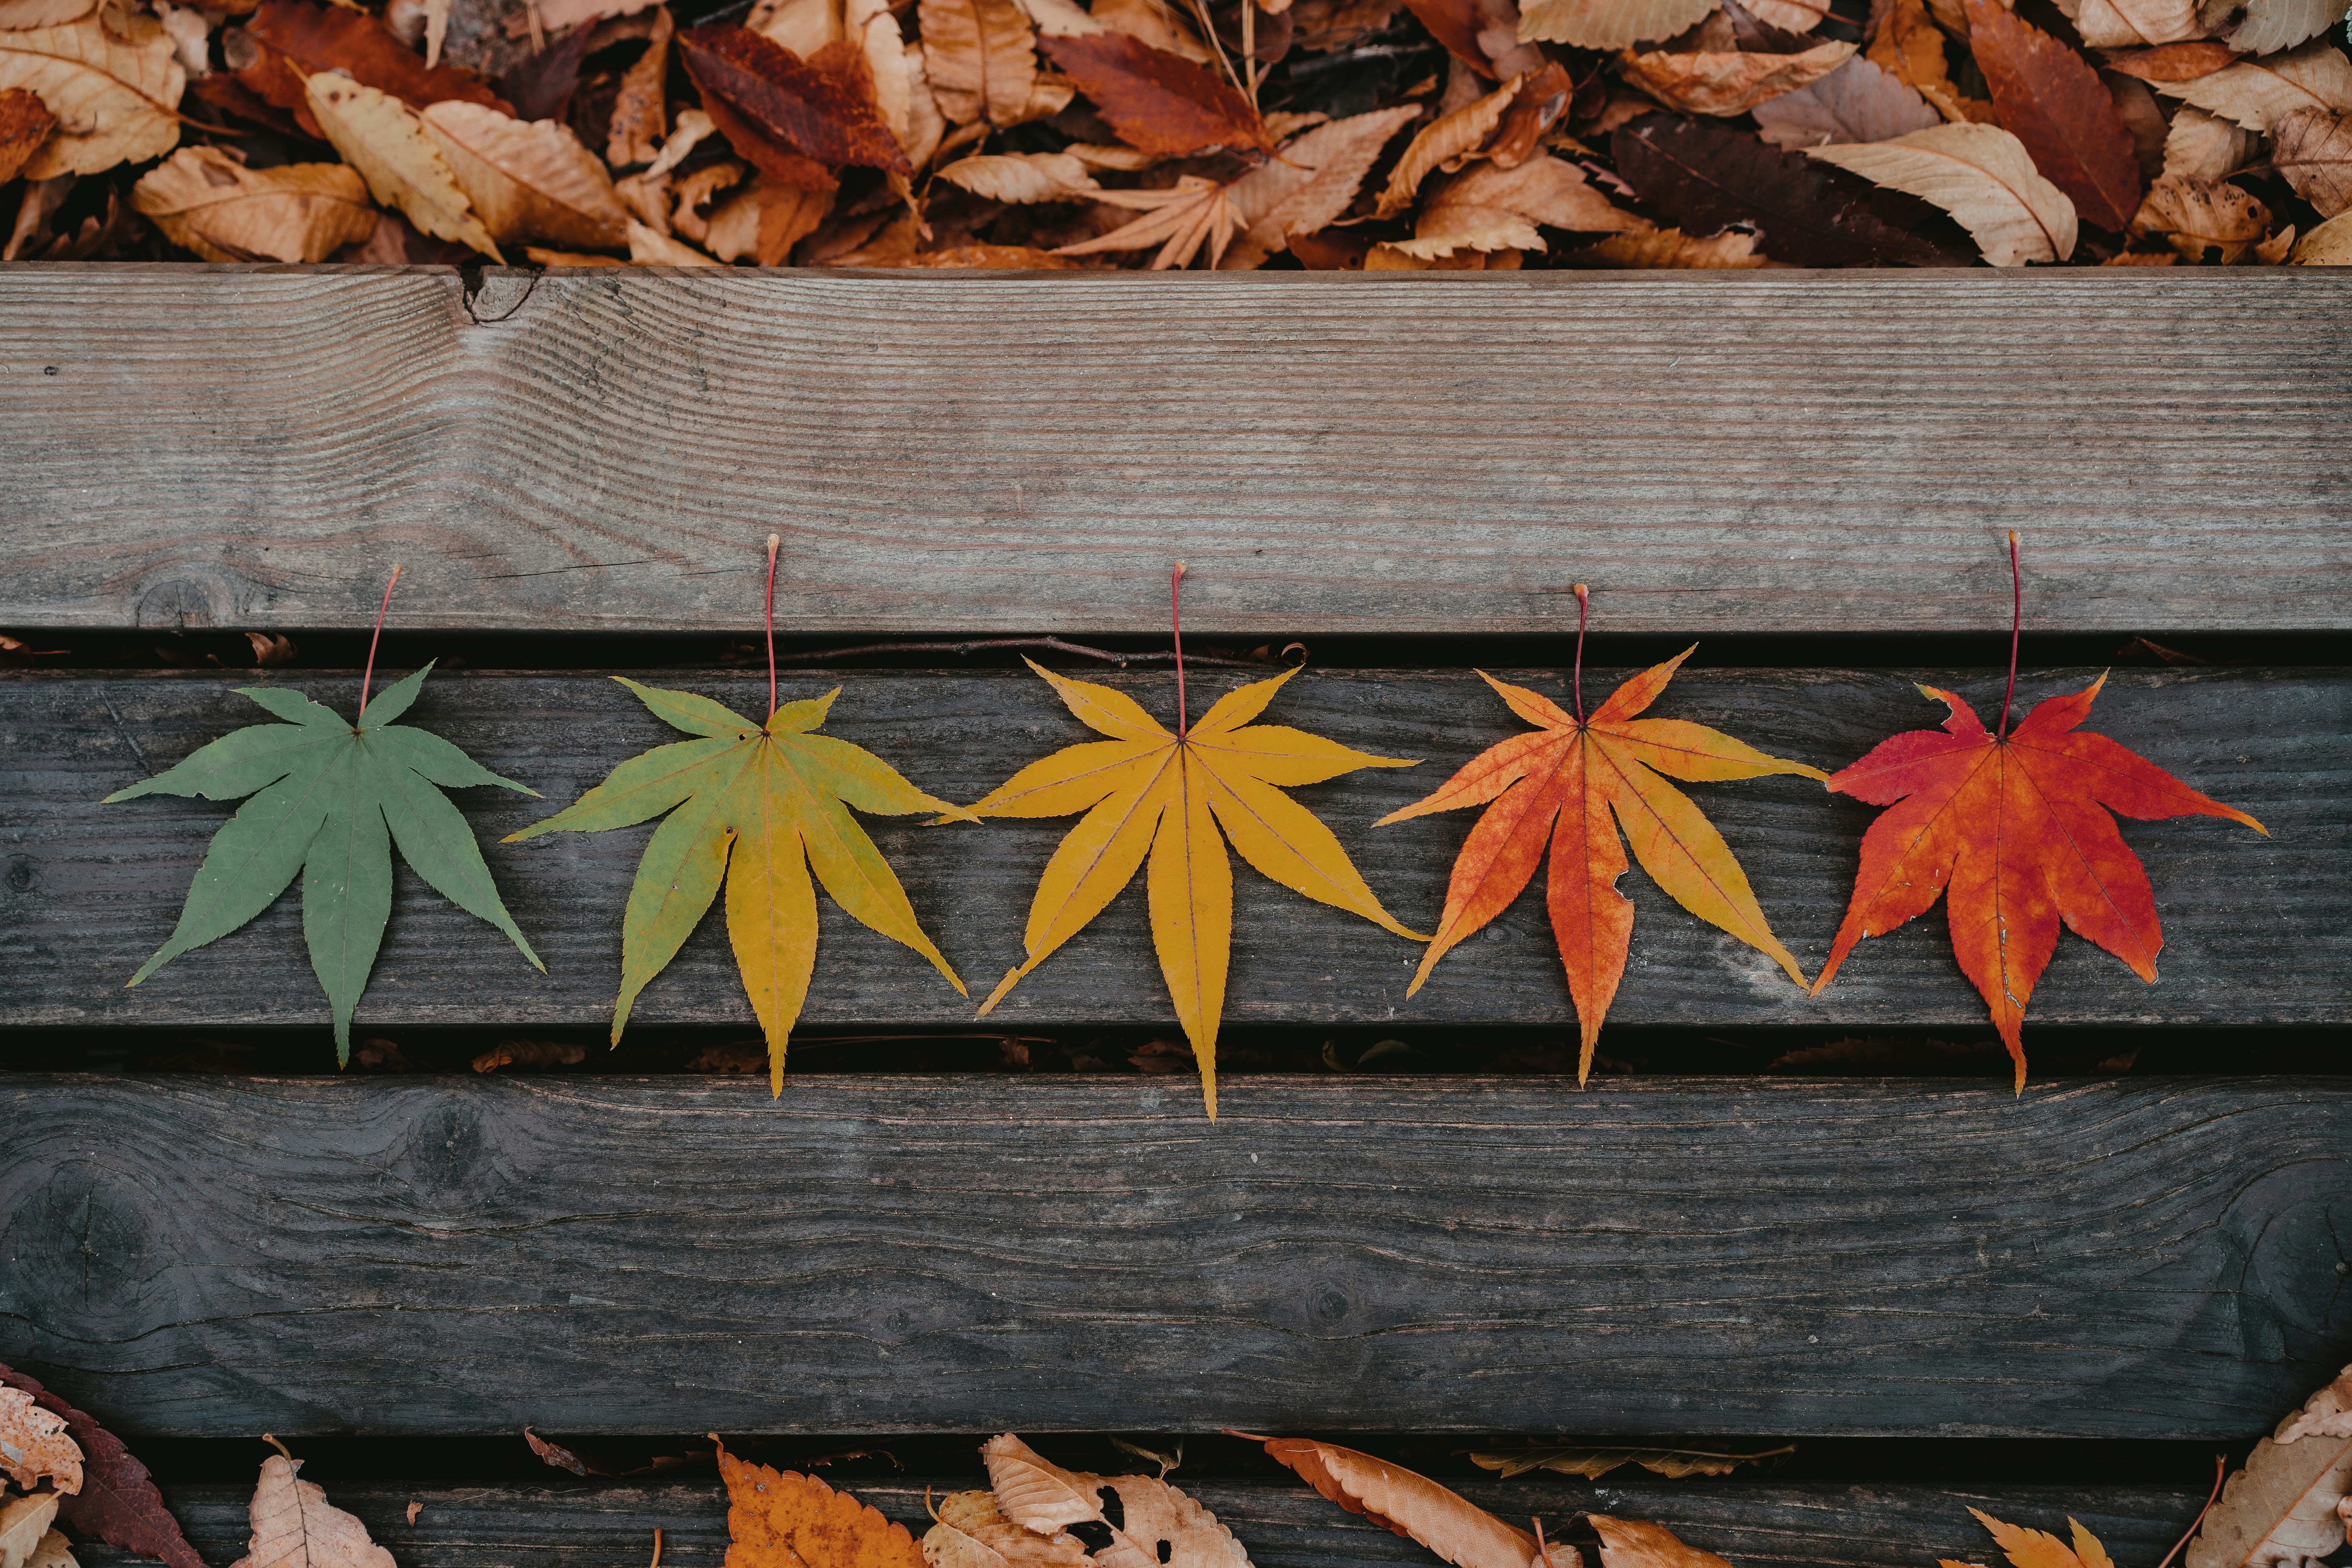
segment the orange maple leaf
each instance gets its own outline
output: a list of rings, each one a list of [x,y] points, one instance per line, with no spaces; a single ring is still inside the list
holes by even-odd
[[[1639,719],[1696,647],[1623,683],[1589,719],[1567,712],[1541,694],[1481,675],[1517,715],[1541,728],[1507,739],[1480,755],[1424,800],[1389,815],[1375,826],[1442,810],[1493,803],[1472,828],[1455,861],[1440,923],[1407,994],[1417,992],[1443,954],[1497,917],[1522,891],[1550,848],[1548,908],[1581,1031],[1580,1082],[1588,1075],[1599,1031],[1622,977],[1630,945],[1634,907],[1614,887],[1628,865],[1618,833],[1621,825],[1645,872],[1684,908],[1775,959],[1798,985],[1806,984],[1799,965],[1771,931],[1731,849],[1697,806],[1666,780],[1724,781],[1785,773],[1825,779],[1821,770],[1768,755],[1717,731],[1686,721]]]
[[[2047,1532],[2007,1524],[1973,1507],[1968,1510],[1992,1534],[2014,1568],[2115,1568],[2114,1563],[2098,1538],[2072,1518],[2068,1520],[2074,1542],[2071,1547]],[[1939,1558],[1939,1568],[1979,1568],[1981,1566]]]
[[[728,1519],[730,1542],[723,1568],[925,1568],[925,1559],[909,1531],[848,1493],[837,1491],[816,1478],[741,1460],[719,1445],[717,1458],[730,1497]]]

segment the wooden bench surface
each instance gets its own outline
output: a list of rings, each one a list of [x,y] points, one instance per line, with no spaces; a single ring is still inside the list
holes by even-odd
[[[1160,631],[1171,557],[1195,567],[1189,617],[1202,633],[1436,634],[1574,630],[1573,582],[1602,586],[1602,624],[1613,631],[2006,629],[2005,530],[2032,530],[2032,626],[2045,632],[2352,626],[2352,274],[2190,268],[2154,274],[1947,272],[1100,276],[505,275],[473,302],[449,270],[14,265],[0,331],[9,417],[0,423],[0,624],[21,627],[365,626],[393,561],[412,574],[395,611],[400,626],[569,630],[756,629],[750,563],[771,529],[787,539],[779,622],[796,630]]]

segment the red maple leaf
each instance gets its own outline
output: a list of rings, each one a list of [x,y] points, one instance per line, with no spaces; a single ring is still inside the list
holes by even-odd
[[[2055,948],[2060,923],[2101,946],[2152,984],[2162,935],[2148,877],[2116,826],[2114,814],[2146,821],[2195,815],[2222,816],[2267,832],[2249,815],[2206,796],[2109,738],[2079,730],[2105,677],[2081,691],[2045,700],[2011,731],[2007,721],[2015,683],[2015,629],[2000,730],[1989,732],[1967,701],[1952,692],[1922,686],[1920,691],[1951,709],[1943,729],[1898,733],[1829,780],[1828,788],[1887,808],[1866,831],[1850,907],[1813,991],[1819,995],[1860,939],[1893,931],[1945,898],[1956,958],[1985,1000],[2016,1065],[2016,1087],[2021,1091],[2026,1070],[2020,1029],[2027,1002]]]

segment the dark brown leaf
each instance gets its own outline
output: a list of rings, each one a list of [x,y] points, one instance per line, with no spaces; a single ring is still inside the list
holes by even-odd
[[[291,111],[307,134],[324,139],[307,105],[303,78],[320,71],[341,70],[362,84],[399,98],[416,110],[439,101],[460,99],[511,114],[513,107],[465,70],[447,65],[427,68],[422,57],[402,45],[373,15],[336,5],[316,5],[306,0],[267,0],[245,32],[258,47],[258,58],[237,72],[239,81],[270,104]]]
[[[1999,123],[2023,143],[2039,172],[2074,202],[2080,218],[2112,232],[2123,232],[2138,208],[2142,190],[2137,154],[2111,95],[2084,58],[2019,16],[1998,0],[1964,0],[1972,51],[1988,82]]]
[[[572,29],[562,40],[534,55],[522,58],[499,80],[499,90],[511,102],[515,117],[525,121],[562,119],[577,87],[581,68],[597,30],[583,26]]]
[[[1800,154],[1784,153],[1749,133],[1716,124],[1652,114],[1618,128],[1611,143],[1618,172],[1641,199],[1689,235],[1712,235],[1738,223],[1758,227],[1765,251],[1775,258],[1805,266],[1839,266],[1875,263],[1933,264],[1934,247],[1885,224],[1870,211],[1854,184]]]
[[[31,1394],[41,1406],[64,1418],[85,1459],[82,1489],[61,1500],[59,1516],[74,1531],[126,1551],[163,1562],[173,1568],[205,1568],[163,1502],[145,1467],[89,1415],[67,1404],[31,1377],[0,1364],[0,1383]]]
[[[789,160],[774,160],[758,142],[797,154],[800,161],[835,168],[855,164],[908,175],[912,172],[898,142],[877,110],[863,56],[854,45],[832,44],[807,61],[761,35],[732,24],[709,24],[677,35],[678,48],[715,123],[746,159],[783,183],[810,187],[806,172]]]
[[[0,183],[12,179],[57,125],[57,119],[37,94],[18,88],[0,92]]]
[[[1490,79],[1496,74],[1476,39],[1480,27],[1475,0],[1405,0],[1406,5],[1435,40],[1475,72]]]
[[[1142,150],[1165,156],[1181,156],[1213,149],[1273,151],[1274,142],[1258,115],[1237,91],[1205,68],[1119,32],[1087,35],[1045,35],[1038,43],[1057,67],[1072,78],[1121,139]]]

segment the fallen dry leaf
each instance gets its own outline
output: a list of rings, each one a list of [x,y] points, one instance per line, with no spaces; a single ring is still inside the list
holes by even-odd
[[[22,1568],[80,1568],[71,1552],[69,1542],[61,1531],[52,1528],[42,1536],[25,1561]]]
[[[1972,51],[1986,79],[2000,124],[2021,142],[2036,169],[2068,197],[2079,217],[2109,231],[2122,233],[2137,209],[2142,193],[2137,153],[2110,94],[2094,68],[2080,55],[1996,0],[1964,0]]]
[[[57,125],[57,119],[36,92],[14,87],[0,92],[0,183],[14,179]]]
[[[665,5],[656,10],[656,20],[646,51],[625,71],[609,121],[605,158],[614,169],[649,162],[657,154],[667,132],[665,100],[674,23]]]
[[[1591,1525],[1600,1539],[1600,1568],[1733,1568],[1727,1560],[1718,1555],[1689,1546],[1662,1526],[1648,1521],[1623,1520],[1591,1513],[1578,1516]]]
[[[530,1039],[505,1040],[474,1058],[471,1065],[476,1073],[489,1073],[511,1067],[526,1070],[546,1070],[554,1067],[577,1065],[585,1058],[585,1048],[576,1044]],[[526,1438],[542,1458],[556,1463],[543,1449],[546,1446],[526,1429]]]
[[[2175,43],[2110,54],[2105,67],[2149,82],[2189,80],[2222,69],[2242,57],[2226,45],[2203,40]]]
[[[1088,1525],[1108,1531],[1109,1541],[1089,1553],[1097,1568],[1250,1568],[1246,1552],[1215,1516],[1174,1485],[1155,1478],[1138,1476],[1109,1477],[1068,1471],[1042,1458],[1013,1434],[991,1437],[981,1448],[1001,1516],[1044,1538],[1062,1533],[1067,1526]],[[1104,1491],[1114,1493],[1119,1504],[1120,1520],[1115,1524],[1105,1511]]]
[[[626,219],[604,162],[583,146],[568,125],[554,121],[521,121],[479,104],[452,100],[429,106],[420,116],[484,227],[495,240],[507,244],[530,239],[587,249],[614,248],[625,243]]]
[[[1854,45],[1832,41],[1796,54],[1728,52],[1622,54],[1619,62],[1624,79],[1673,109],[1685,112],[1726,116],[1745,113],[1765,102],[1819,81],[1846,63],[1854,54]]]
[[[729,1494],[728,1521],[730,1540],[723,1568],[924,1568],[925,1558],[908,1530],[814,1477],[748,1462],[728,1452],[720,1443],[717,1458]]]
[[[253,649],[256,668],[274,668],[291,665],[297,657],[297,646],[289,637],[248,631],[246,635]],[[373,232],[373,216],[371,212],[368,232]]]
[[[321,72],[308,79],[308,109],[338,153],[361,174],[378,204],[397,208],[423,233],[468,246],[504,265],[499,247],[472,209],[470,202],[422,118],[396,97],[341,76]]]
[[[127,16],[119,33],[95,15],[68,25],[0,33],[0,90],[20,89],[37,94],[57,121],[56,129],[30,153],[16,171],[25,180],[46,180],[67,174],[87,174],[161,156],[177,143],[180,127],[176,112],[187,79],[172,38],[152,16]]]
[[[2133,48],[2199,38],[2205,30],[2199,17],[2196,0],[2082,0],[2070,15],[2085,45],[2103,49]]]
[[[1426,176],[1443,168],[1454,167],[1486,143],[1500,125],[1517,91],[1519,80],[1515,77],[1498,89],[1435,119],[1416,134],[1399,159],[1380,198],[1375,216],[1391,216],[1412,205]]]
[[[1709,235],[1743,223],[1759,230],[1762,247],[1773,259],[1802,266],[1842,266],[1871,262],[1912,263],[1934,258],[1931,247],[1879,220],[1829,169],[1814,164],[1807,155],[1776,149],[1751,134],[1708,121],[1651,115],[1619,128],[1610,142],[1616,167],[1642,201],[1661,212],[1687,235]]]
[[[1885,142],[1813,149],[1807,155],[1844,167],[1877,184],[1920,197],[1949,212],[1976,239],[1986,260],[1996,267],[2064,260],[2072,255],[2076,238],[2076,214],[2067,195],[2040,174],[2020,139],[2000,127],[1970,123],[1954,123],[1906,134]]]
[[[62,1498],[53,1492],[10,1499],[0,1499],[0,1568],[26,1568],[45,1539],[51,1533],[51,1523],[58,1512]]]
[[[1613,236],[1591,247],[1567,252],[1560,260],[1570,267],[1643,269],[1751,269],[1777,265],[1758,251],[1756,235],[1736,229],[1697,238],[1674,227],[1649,232]]]
[[[2133,236],[2162,235],[2182,257],[2192,262],[2202,260],[2210,249],[2223,265],[2239,262],[2270,233],[2271,214],[2254,196],[2234,184],[2167,174],[2153,184],[2130,226]]]
[[[1523,1449],[1472,1453],[1470,1457],[1480,1468],[1495,1471],[1507,1479],[1540,1469],[1597,1480],[1630,1463],[1669,1479],[1730,1474],[1742,1464],[1760,1464],[1795,1453],[1795,1445],[1747,1452],[1638,1447],[1533,1447]]]
[[[2326,32],[2346,17],[2345,0],[2246,0],[2244,17],[2222,37],[2231,48],[2252,55],[2267,55],[2292,47]]]
[[[946,1496],[932,1511],[936,1522],[919,1542],[924,1560],[933,1568],[1089,1568],[1087,1544],[1065,1531],[1039,1532],[1031,1531],[1005,1518],[990,1490],[968,1490]]]
[[[1752,110],[1764,140],[1782,149],[1801,149],[1827,144],[1884,141],[1943,123],[1943,118],[1917,91],[1866,58],[1851,57],[1818,81],[1757,104]]]
[[[1457,247],[1491,250],[1503,245],[1480,242],[1478,236],[1515,226],[1525,237],[1505,242],[1518,248],[1542,250],[1546,246],[1532,226],[1540,225],[1581,233],[1640,233],[1654,226],[1646,219],[1614,206],[1574,165],[1546,155],[1508,169],[1482,162],[1452,177],[1422,205],[1414,240],[1396,244],[1404,254],[1428,258],[1449,254]]]
[[[2184,1568],[2240,1568],[2246,1564],[2297,1564],[2327,1557],[2347,1544],[2347,1527],[2339,1507],[2352,1483],[2352,1367],[2256,1444],[2243,1469],[2232,1474],[2188,1550]]]
[[[46,1480],[57,1494],[78,1494],[83,1483],[83,1455],[68,1433],[64,1416],[41,1405],[29,1392],[0,1384],[0,1467],[21,1492],[31,1493]]]
[[[2116,1568],[2098,1539],[2077,1521],[2068,1519],[2073,1539],[2072,1547],[2047,1532],[2008,1524],[1971,1506],[1969,1510],[1988,1531],[2018,1568]],[[1975,1566],[1939,1559],[1939,1568],[1975,1568]]]
[[[58,26],[72,22],[89,15],[97,8],[98,0],[0,0],[0,30],[19,30]]]
[[[747,160],[781,181],[800,184],[798,163],[778,164],[772,154],[779,148],[830,180],[828,171],[845,165],[866,166],[904,175],[912,170],[872,94],[870,71],[861,48],[846,43],[834,43],[805,62],[769,39],[737,25],[708,24],[678,35],[678,50],[701,90],[711,119]]]
[[[969,157],[940,168],[939,177],[983,197],[1015,205],[1076,200],[1098,194],[1102,190],[1082,161],[1066,153],[996,154]]]
[[[68,1524],[81,1534],[169,1564],[169,1568],[205,1568],[203,1562],[188,1543],[145,1468],[119,1440],[83,1411],[69,1405],[27,1375],[0,1364],[0,1384],[29,1394],[44,1408],[63,1418],[83,1456],[83,1484],[79,1491],[64,1496],[60,1512]]]
[[[133,190],[133,205],[172,240],[210,261],[319,263],[344,246],[365,241],[373,231],[378,217],[360,174],[345,164],[304,163],[253,169],[211,146],[189,146],[143,175]]]
[[[2352,112],[2352,60],[2326,43],[2313,43],[2286,55],[2240,62],[2191,80],[2154,82],[2156,89],[2252,131],[2266,132],[2274,121],[2302,108],[2319,108],[2336,112]]]
[[[397,1568],[390,1553],[373,1542],[359,1519],[329,1504],[320,1487],[297,1479],[301,1462],[274,1454],[263,1461],[249,1510],[251,1534],[247,1553],[233,1568]]]
[[[1227,187],[1226,195],[1245,231],[1221,262],[1228,269],[1247,269],[1260,265],[1268,256],[1286,247],[1292,235],[1318,231],[1345,215],[1353,204],[1363,179],[1397,132],[1419,116],[1416,107],[1406,105],[1322,123],[1283,143],[1276,157],[1268,160]]]
[[[1519,37],[1524,40],[1562,43],[1587,49],[1618,50],[1646,41],[1671,39],[1719,8],[1720,0],[1533,0],[1522,5]]]
[[[1220,148],[1238,152],[1270,151],[1276,144],[1264,121],[1240,93],[1200,65],[1119,32],[1083,36],[1048,36],[1039,45],[1058,68],[1069,75],[1122,140],[1142,151],[1178,157]]]
[[[2242,129],[2232,121],[2185,104],[2176,111],[2164,145],[2161,174],[2209,181],[2221,180],[2253,162],[2262,139],[2257,133]]]
[[[1186,175],[1171,187],[1152,190],[1099,191],[1091,198],[1107,205],[1144,212],[1144,216],[1094,239],[1058,247],[1053,255],[1070,257],[1158,247],[1150,269],[1183,269],[1207,246],[1211,268],[1217,266],[1241,223],[1223,184],[1199,176]]]
[[[2352,206],[2352,115],[2312,107],[2293,111],[2272,125],[2273,168],[2325,217],[2335,217]]]
[[[259,47],[258,58],[237,72],[237,79],[273,106],[293,111],[307,132],[321,135],[309,108],[304,78],[322,72],[339,72],[419,110],[436,102],[457,100],[478,102],[506,111],[512,107],[467,72],[449,66],[428,68],[421,56],[401,43],[373,14],[336,5],[314,5],[309,0],[266,0],[245,31],[250,42]]]
[[[2352,266],[2352,214],[2345,214],[2316,226],[2293,247],[2289,258],[2291,264],[2305,266]]]
[[[809,191],[757,178],[749,189],[731,198],[710,216],[703,239],[712,257],[729,262],[751,255],[762,266],[782,265],[796,244],[814,232],[831,210],[833,193]]]
[[[1668,781],[1718,782],[1787,773],[1824,779],[1820,770],[1762,753],[1727,734],[1686,721],[1642,718],[1693,649],[1624,682],[1587,718],[1579,689],[1574,714],[1531,689],[1481,677],[1512,711],[1537,730],[1514,735],[1469,762],[1433,794],[1381,819],[1377,826],[1441,811],[1486,806],[1456,857],[1438,927],[1406,994],[1417,994],[1442,956],[1496,919],[1523,890],[1549,855],[1548,910],[1580,1028],[1580,1083],[1588,1077],[1598,1036],[1624,970],[1635,908],[1615,887],[1628,867],[1619,829],[1651,879],[1686,910],[1775,960],[1797,985],[1806,982],[1793,957],[1772,932],[1731,849],[1697,805]]]
[[[1014,0],[919,0],[925,75],[934,101],[950,123],[961,125],[982,120],[1000,127],[1022,123],[1037,78],[1036,54],[1027,16]]]
[[[974,243],[920,254],[912,258],[910,265],[934,268],[955,268],[993,270],[1024,269],[1080,270],[1082,262],[1033,247]]]

